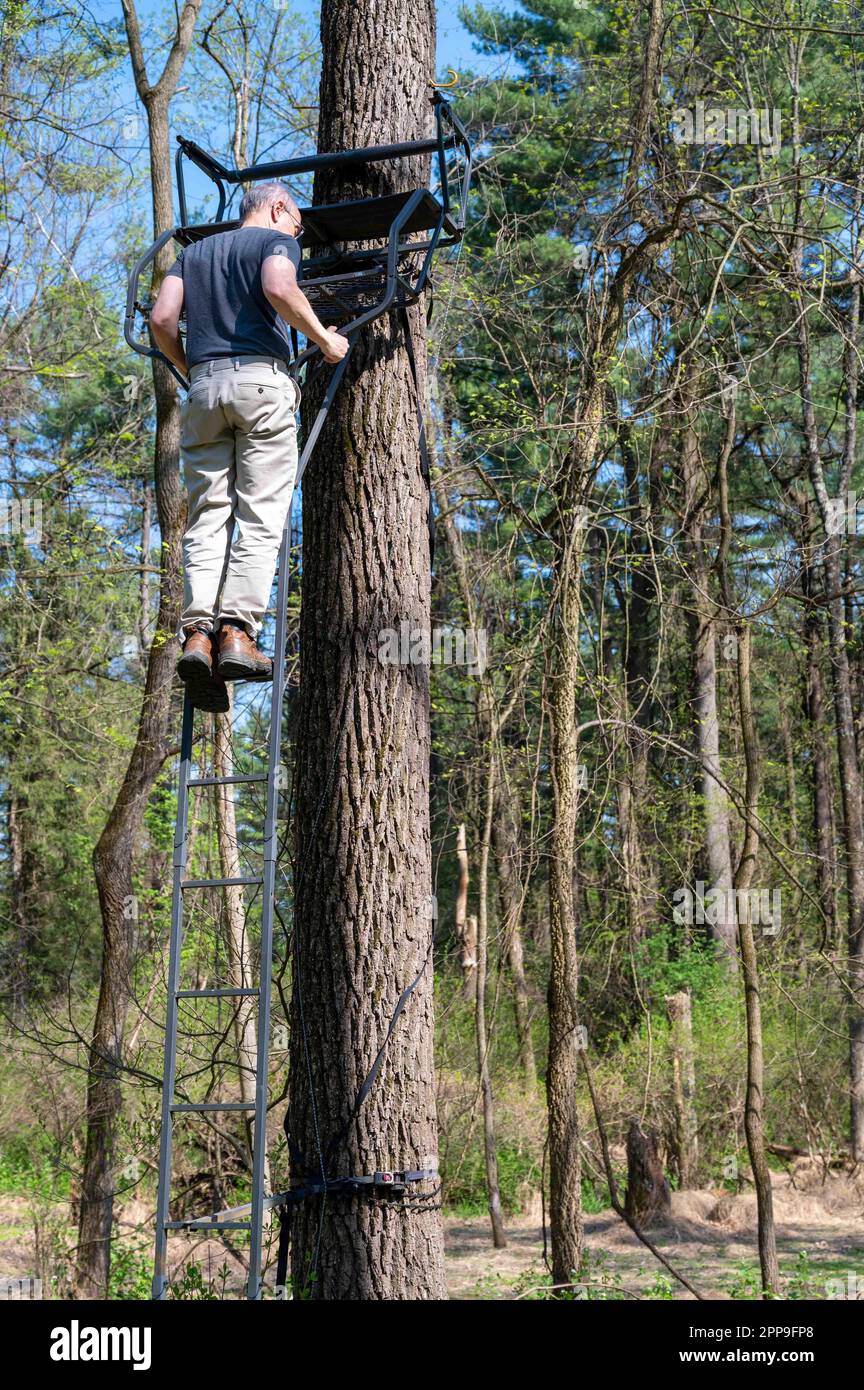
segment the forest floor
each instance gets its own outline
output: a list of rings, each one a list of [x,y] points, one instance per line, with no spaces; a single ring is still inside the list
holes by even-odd
[[[779,1261],[788,1297],[814,1299],[849,1297],[864,1300],[864,1186],[843,1176],[828,1175],[803,1162],[790,1173],[772,1174]],[[649,1230],[649,1238],[676,1269],[705,1296],[722,1299],[754,1298],[758,1285],[755,1196],[706,1191],[672,1193],[672,1219]],[[487,1217],[445,1220],[447,1279],[451,1299],[508,1300],[541,1297],[548,1280],[544,1267],[542,1223],[537,1216],[514,1217],[506,1224],[507,1248],[495,1251]],[[611,1210],[585,1216],[587,1263],[584,1283],[593,1298],[692,1298]]]
[[[786,1298],[864,1297],[864,1183],[799,1162],[792,1172],[773,1175],[778,1247]],[[671,1221],[650,1230],[650,1238],[668,1260],[705,1296],[722,1299],[753,1299],[758,1286],[755,1197],[746,1193],[736,1197],[709,1190],[673,1193]],[[507,1248],[494,1251],[487,1217],[445,1215],[445,1264],[451,1299],[506,1300],[541,1298],[547,1290],[540,1211],[507,1220]],[[691,1298],[611,1210],[585,1216],[587,1263],[584,1280],[592,1298]],[[7,1194],[0,1197],[0,1277],[29,1278],[37,1268],[35,1228],[38,1224],[41,1249],[52,1247],[60,1259],[48,1260],[60,1272],[74,1240],[74,1228],[68,1225],[68,1203],[36,1212],[29,1198]],[[143,1204],[122,1211],[117,1225],[114,1264],[117,1298],[147,1299],[152,1255],[149,1215]],[[226,1261],[224,1248],[214,1241],[197,1241],[181,1259],[198,1263],[204,1289],[188,1284],[182,1296],[200,1298],[209,1284],[216,1288],[216,1272]],[[242,1261],[230,1259],[225,1297],[242,1297]]]

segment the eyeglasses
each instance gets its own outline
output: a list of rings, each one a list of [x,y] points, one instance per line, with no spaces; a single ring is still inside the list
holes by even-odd
[[[286,215],[291,217],[292,221],[295,225],[293,234],[296,238],[303,234],[304,229],[302,221],[289,207],[282,205],[282,211],[279,215],[280,217]]]

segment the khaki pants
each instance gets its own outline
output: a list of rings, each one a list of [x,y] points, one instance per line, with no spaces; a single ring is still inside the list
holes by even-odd
[[[187,528],[183,541],[184,583],[183,629],[200,622],[215,628],[228,617],[242,623],[253,638],[257,636],[269,599],[281,538],[290,507],[298,461],[295,414],[301,394],[283,362],[270,358],[242,356],[202,362],[190,370],[190,389],[181,409],[181,449],[189,508]]]

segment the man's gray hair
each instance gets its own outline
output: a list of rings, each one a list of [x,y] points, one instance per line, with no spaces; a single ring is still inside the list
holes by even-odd
[[[288,188],[279,181],[259,184],[252,187],[244,195],[241,201],[239,211],[239,216],[241,223],[258,210],[271,205],[279,199],[285,200],[292,209],[297,207],[296,201]]]

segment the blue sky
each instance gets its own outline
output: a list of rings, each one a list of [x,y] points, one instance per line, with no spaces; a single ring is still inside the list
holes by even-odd
[[[441,73],[449,66],[457,70],[470,66],[476,69],[482,65],[482,59],[473,51],[471,37],[458,18],[459,0],[438,0],[437,9],[438,37],[437,64]],[[89,10],[98,17],[117,19],[123,17],[119,0],[90,0]],[[289,6],[317,27],[321,0],[289,0]],[[142,23],[149,16],[168,13],[167,0],[138,0],[138,10]],[[502,7],[506,10],[519,8],[516,0],[511,4],[506,0]],[[213,7],[207,0],[205,14]]]
[[[500,61],[475,53],[470,34],[457,16],[461,0],[438,0],[438,76],[445,78],[448,67],[457,72],[500,70]],[[117,118],[125,123],[122,141],[133,167],[146,168],[146,131],[127,60],[117,80]],[[173,148],[175,133],[185,133],[211,149],[215,154],[224,153],[227,131],[210,128],[210,138],[201,130],[183,103],[182,94],[172,105],[171,135]],[[188,194],[193,215],[210,204],[211,187],[203,176],[188,167]],[[171,0],[138,0],[138,12],[146,40],[151,20],[171,14]],[[118,0],[89,0],[89,10],[96,18],[122,25],[122,10]],[[315,34],[318,30],[319,0],[288,0],[288,10],[304,19]],[[284,146],[277,140],[269,149],[268,158],[294,153],[287,141]],[[500,7],[507,11],[518,9],[518,0],[504,0]],[[149,64],[152,72],[160,70],[162,62],[153,56]],[[213,13],[215,0],[206,0],[204,14]],[[453,94],[458,104],[458,85]],[[267,0],[260,0],[261,6],[267,6]]]
[[[471,36],[458,18],[460,0],[437,0],[437,58],[438,76],[445,78],[448,67],[462,73],[469,69],[478,72],[500,69],[500,61],[474,52]],[[130,157],[136,165],[145,158],[145,135],[141,110],[134,89],[128,61],[119,73],[116,90],[118,119],[132,118],[132,128],[127,145]],[[210,138],[202,131],[191,127],[188,108],[184,112],[182,95],[172,106],[171,135],[182,133],[189,135],[217,153],[225,143],[225,131],[210,130]],[[119,23],[122,31],[122,12],[120,0],[89,0],[88,9],[97,19]],[[150,20],[170,13],[170,0],[137,0],[139,16],[146,35]],[[317,34],[320,0],[288,0],[288,8],[306,20],[313,32]],[[189,197],[192,205],[205,194],[209,199],[209,185],[193,169],[189,174]],[[288,146],[283,146],[277,141],[268,157],[295,152]],[[518,9],[518,0],[503,0],[502,7],[506,11]],[[204,14],[212,13],[215,0],[205,0]],[[162,64],[157,60],[151,60],[152,69],[157,72]],[[452,94],[458,103],[458,85]],[[493,6],[497,0],[488,0]]]

